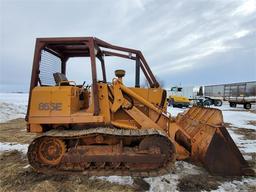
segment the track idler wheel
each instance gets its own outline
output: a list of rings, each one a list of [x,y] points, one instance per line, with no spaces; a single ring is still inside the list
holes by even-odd
[[[45,137],[41,139],[37,149],[38,157],[41,162],[41,163],[49,165],[55,165],[59,164],[62,158],[66,151],[66,147],[64,142],[57,138]]]
[[[172,148],[166,140],[160,137],[156,136],[150,136],[145,138],[144,138],[139,145],[139,150],[142,151],[148,151],[148,153],[152,154],[165,155],[165,159],[163,162],[149,163],[126,163],[126,165],[129,169],[134,170],[150,170],[157,169],[163,166],[163,164],[167,163],[170,159],[171,158],[175,159],[173,156],[175,152],[173,152]]]

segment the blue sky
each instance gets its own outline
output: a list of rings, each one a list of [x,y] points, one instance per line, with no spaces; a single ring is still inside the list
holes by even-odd
[[[191,85],[202,85],[256,80],[256,0],[145,0],[96,0],[92,1],[84,0],[51,0],[0,0],[0,91],[23,91],[28,89],[30,78],[35,38],[42,37],[95,36],[111,43],[141,50],[155,74],[164,87],[180,84],[184,86]],[[133,68],[125,60],[122,64],[127,71],[126,84],[134,81]],[[77,81],[83,81],[85,75],[89,76],[88,72],[82,73],[80,67],[72,70],[71,78],[75,77]],[[74,61],[75,65],[81,67],[81,61]],[[114,72],[110,71],[109,76]],[[112,64],[111,69],[115,69]]]

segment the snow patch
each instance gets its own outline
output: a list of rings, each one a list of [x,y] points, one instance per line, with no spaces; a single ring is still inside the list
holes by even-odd
[[[28,144],[11,143],[4,143],[0,142],[0,152],[3,152],[16,150],[20,151],[25,154],[27,153]]]
[[[256,130],[256,126],[248,124],[249,121],[256,121],[256,114],[245,111],[222,111],[224,117],[224,121],[227,123],[229,123],[236,127],[243,128],[252,129]]]
[[[27,165],[22,168],[26,169],[30,167],[29,163],[28,165]]]
[[[28,94],[9,93],[0,93],[0,123],[3,122],[5,122],[12,119],[20,118],[24,118],[26,113],[27,106]]]
[[[24,118],[25,116],[25,112],[27,107],[26,106],[18,105],[10,103],[8,103],[0,102],[0,123],[3,122],[5,122],[13,119],[20,118]]]
[[[235,180],[229,182],[225,182],[221,184],[217,190],[212,190],[212,192],[221,192],[226,191],[235,192],[244,191],[248,191],[249,186],[250,187],[255,188],[256,186],[256,179],[252,178],[243,178],[241,181]]]
[[[98,179],[111,182],[112,183],[116,183],[122,185],[131,185],[133,184],[133,180],[132,177],[128,176],[102,176],[98,177],[94,176],[96,177],[90,177],[90,179]]]
[[[171,115],[172,117],[176,117],[178,114],[183,112],[189,108],[175,108],[171,106],[167,108],[167,110]]]
[[[188,163],[184,161],[177,161],[175,164],[175,170],[171,173],[162,176],[154,177],[148,177],[143,179],[150,184],[150,192],[173,191],[176,191],[176,187],[179,181],[179,179],[188,174],[194,174],[192,175],[205,173],[204,169]],[[90,179],[99,179],[111,182],[112,183],[116,183],[122,185],[133,185],[133,178],[129,176],[102,176],[100,177],[90,177]]]
[[[232,131],[236,128],[229,128],[228,131],[234,141],[243,154],[246,153],[255,153],[256,151],[256,140],[252,140],[244,139],[245,138],[241,135],[239,135],[233,132],[235,131]]]
[[[28,97],[28,93],[0,93],[0,102],[4,102],[8,103],[27,105]]]
[[[176,161],[175,166],[175,170],[171,173],[161,176],[157,177],[153,177],[145,178],[144,180],[149,183],[150,183],[150,192],[172,191],[177,191],[177,184],[179,183],[179,179],[186,175],[190,174],[192,175],[201,174],[205,172],[205,170],[204,169],[188,163],[184,161]]]

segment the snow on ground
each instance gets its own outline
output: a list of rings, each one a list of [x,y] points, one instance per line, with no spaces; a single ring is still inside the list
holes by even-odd
[[[27,106],[28,94],[24,93],[20,94],[21,93],[0,93],[0,123],[3,122],[5,122],[12,119],[19,118],[24,118],[26,113]]]
[[[242,152],[243,153],[251,153],[256,152],[256,140],[252,140],[244,138],[244,136],[236,133],[235,132],[238,128],[245,129],[250,129],[254,131],[250,134],[256,134],[255,132],[256,130],[256,126],[252,124],[250,124],[250,121],[256,121],[256,114],[255,112],[253,113],[245,109],[244,109],[242,105],[239,105],[235,108],[230,108],[228,104],[229,103],[224,103],[223,106],[219,107],[222,111],[225,123],[229,123],[231,124],[231,128],[227,128],[230,134],[234,141]],[[256,111],[256,106],[252,104],[252,110]]]
[[[256,126],[254,125],[248,124],[250,120],[251,121],[256,121],[256,113],[248,112],[250,111],[246,110],[239,106],[240,107],[234,108],[228,108],[230,107],[226,104],[218,108],[221,109],[224,117],[224,121],[227,123],[229,123],[236,127],[243,128],[252,129],[256,130]],[[252,110],[256,111],[256,106],[254,105],[252,105]]]
[[[206,171],[202,168],[183,161],[177,161],[175,164],[175,169],[172,173],[157,177],[153,177],[143,178],[146,182],[150,183],[150,192],[172,191],[176,191],[177,189],[177,185],[179,181],[180,178],[188,174],[198,175]],[[132,177],[126,176],[111,176],[105,177],[107,176],[103,176],[101,177],[91,177],[91,180],[95,178],[105,180],[110,182],[117,183],[123,185],[132,185],[133,181]]]
[[[231,128],[228,128],[228,130],[235,142],[243,153],[256,153],[256,140],[249,140],[243,137],[242,135],[235,133],[234,128],[242,128],[256,130],[256,126],[248,123],[256,120],[256,114],[243,109],[243,107],[231,108],[226,104],[222,105],[224,106],[218,108],[223,111],[224,121],[231,124]],[[199,174],[205,172],[203,168],[193,165],[183,161],[178,161],[180,162],[176,162],[175,171],[172,173],[163,176],[146,178],[144,180],[151,184],[150,191],[176,191],[178,182],[181,177],[188,175],[194,175]],[[28,94],[10,93],[0,93],[0,122],[3,122],[20,117],[24,117],[26,112]],[[256,186],[256,179],[246,178],[241,179],[243,180],[233,180],[229,182],[223,182],[216,191],[243,191],[248,188],[243,188],[248,185],[252,185]],[[27,145],[15,143],[0,143],[0,152],[14,150],[18,150],[26,153],[27,149]],[[133,179],[129,177],[109,176],[111,177],[97,177],[99,179],[106,180],[108,181],[125,185],[132,185]],[[183,109],[168,107],[168,111],[174,118],[178,113],[182,112],[187,109]],[[249,159],[247,154],[246,159]],[[91,177],[91,179],[95,178],[95,177]],[[254,105],[254,109],[256,108]]]
[[[25,154],[27,153],[28,145],[28,144],[11,143],[4,142],[6,143],[4,143],[0,142],[0,153],[3,152],[16,150],[20,151]]]
[[[237,128],[229,128],[228,131],[234,141],[241,151],[243,153],[255,153],[256,151],[256,140],[245,139],[242,135],[237,134],[233,131]],[[251,134],[256,134],[255,132]]]
[[[242,181],[235,180],[227,182],[222,183],[217,190],[212,190],[212,192],[239,192],[243,191],[244,192],[248,190],[248,187],[255,188],[256,183],[255,179],[249,179],[251,178],[247,179],[246,178],[242,179]]]
[[[149,183],[150,183],[150,192],[154,192],[171,191],[177,191],[177,186],[179,182],[179,179],[189,174],[190,175],[197,175],[202,173],[206,171],[202,168],[188,163],[183,161],[177,161],[175,164],[175,171],[172,173],[157,177],[151,177],[143,179]]]
[[[173,117],[175,117],[180,113],[184,112],[186,109],[187,108],[174,108],[171,106],[172,107],[168,107],[167,110],[171,115]]]
[[[95,176],[91,177],[90,179],[94,179],[95,178],[107,181],[114,183],[117,183],[121,185],[131,185],[133,184],[133,180],[132,177],[128,176],[105,176],[95,177],[97,176],[93,177]]]
[[[246,111],[221,111],[223,112],[224,120],[227,123],[229,123],[236,127],[243,128],[252,129],[256,130],[256,126],[254,125],[248,124],[250,120],[251,121],[256,121],[256,115],[255,113],[251,113]]]

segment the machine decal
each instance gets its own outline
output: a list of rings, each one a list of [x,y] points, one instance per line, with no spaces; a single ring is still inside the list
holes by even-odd
[[[55,111],[61,111],[62,109],[62,103],[39,103],[38,107],[40,111],[41,110],[45,110],[48,111],[46,110]]]

